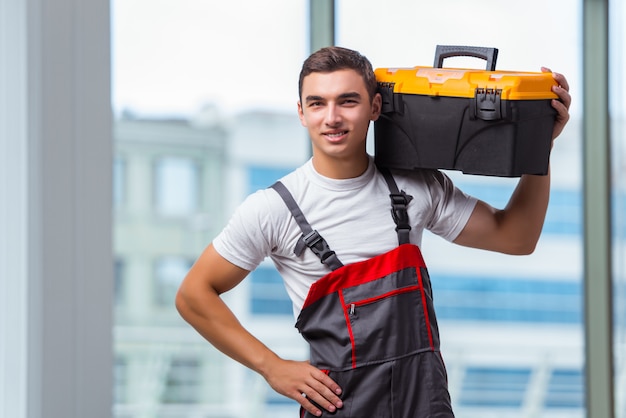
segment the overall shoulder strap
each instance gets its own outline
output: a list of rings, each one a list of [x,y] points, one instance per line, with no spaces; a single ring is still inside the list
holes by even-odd
[[[391,209],[392,217],[396,225],[396,229],[399,245],[403,244],[410,243],[410,239],[409,235],[411,228],[408,216],[407,207],[413,196],[407,194],[404,190],[400,191],[390,171],[384,167],[377,167],[386,181],[390,191]]]
[[[327,266],[332,270],[336,270],[343,265],[337,257],[334,251],[332,251],[323,237],[315,230],[311,226],[300,209],[292,195],[286,187],[279,180],[271,186],[279,195],[283,200],[302,231],[302,235],[298,241],[294,249],[294,253],[299,257],[304,249],[308,247],[320,258],[321,262]]]

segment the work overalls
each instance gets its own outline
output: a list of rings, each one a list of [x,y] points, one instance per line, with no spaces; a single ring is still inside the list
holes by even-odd
[[[324,410],[323,416],[359,418],[453,418],[445,368],[439,350],[439,334],[433,305],[430,279],[419,247],[409,243],[409,230],[407,207],[412,197],[399,190],[392,175],[386,170],[379,169],[389,185],[393,219],[397,226],[399,246],[390,251],[367,260],[344,266],[317,231],[313,230],[289,192],[280,181],[272,186],[282,197],[303,232],[295,251],[298,256],[308,246],[332,271],[314,283],[311,287],[295,326],[310,345],[310,363],[327,373],[342,389],[343,407],[332,414]],[[313,418],[311,414],[301,409],[301,417]]]

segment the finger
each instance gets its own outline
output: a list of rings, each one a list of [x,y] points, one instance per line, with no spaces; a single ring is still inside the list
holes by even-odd
[[[561,73],[552,72],[549,68],[545,67],[541,67],[541,71],[544,73],[551,73],[553,77],[553,78],[556,82],[558,87],[562,88],[564,91],[569,92],[570,87],[568,82],[564,75],[560,74]]]
[[[567,90],[560,86],[552,86],[552,91],[559,97],[558,101],[559,101],[564,105],[566,109],[569,109],[572,100],[571,96]]]
[[[314,396],[310,398],[308,396],[304,397],[304,393],[303,393],[299,402],[304,408],[312,414],[318,416],[322,415],[322,409],[323,409],[331,413],[335,413],[338,408],[326,401],[322,400],[316,400]]]
[[[316,369],[312,376],[325,387],[329,389],[336,395],[340,395],[342,391],[339,385],[326,373],[320,370]]]
[[[329,377],[325,374],[323,372],[321,376],[316,376],[321,380],[314,379],[307,383],[310,387],[303,392],[307,398],[314,402],[319,406],[330,412],[335,412],[336,409],[343,407],[343,402],[337,395],[341,393],[341,390],[337,384]]]
[[[310,389],[306,390],[303,394],[309,400],[313,402],[318,406],[330,412],[334,412],[338,409],[343,407],[343,403],[341,399],[335,395],[332,391],[325,386],[313,385]]]
[[[343,401],[337,396],[341,393],[341,389],[337,383],[324,372],[316,368],[312,367],[310,378],[305,383],[309,386],[304,388],[303,395],[318,406],[332,413],[338,409],[343,407]]]
[[[553,72],[553,77],[560,87],[561,87],[567,91],[569,91],[569,84],[567,80],[563,74]]]
[[[552,73],[553,77],[557,83],[559,87],[562,87],[565,91],[569,91],[570,87],[568,82],[564,75],[560,73],[553,72],[547,67],[541,67],[541,71],[545,73]]]
[[[553,130],[552,137],[553,140],[557,138],[561,133],[569,119],[569,113],[567,108],[565,104],[558,100],[554,99],[551,104],[553,108],[557,111],[557,113]]]
[[[295,398],[298,403],[307,411],[313,415],[316,416],[320,416],[322,415],[322,411],[315,405],[307,399],[303,392],[303,394],[298,395],[300,396]]]
[[[557,119],[561,121],[567,121],[569,118],[569,112],[565,104],[561,102],[558,100],[554,99],[553,101],[552,99],[552,106],[557,112]]]

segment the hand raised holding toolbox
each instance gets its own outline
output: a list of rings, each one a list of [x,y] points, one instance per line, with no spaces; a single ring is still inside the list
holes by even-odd
[[[569,93],[569,85],[564,75],[557,73],[553,73],[549,68],[542,67],[542,72],[552,73],[557,85],[553,86],[552,90],[558,97],[558,99],[552,99],[552,105],[557,112],[552,137],[553,140],[559,136],[569,119],[569,108],[571,104],[571,97]]]

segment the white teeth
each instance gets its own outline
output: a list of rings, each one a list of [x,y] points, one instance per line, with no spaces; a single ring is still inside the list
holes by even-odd
[[[339,137],[345,134],[347,132],[342,132],[338,133],[328,134],[326,135],[332,138]]]

